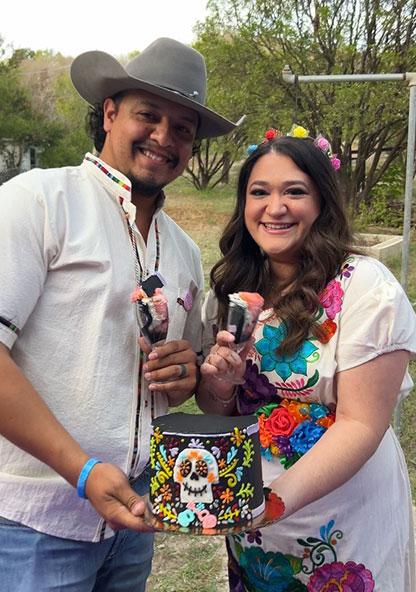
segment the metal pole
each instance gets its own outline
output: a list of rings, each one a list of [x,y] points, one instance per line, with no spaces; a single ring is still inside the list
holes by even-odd
[[[408,267],[410,244],[411,213],[412,207],[412,196],[414,171],[415,149],[416,121],[416,72],[409,74],[409,85],[410,89],[409,106],[408,136],[406,170],[405,195],[404,210],[403,233],[401,281],[404,290],[407,292],[407,285]]]
[[[413,72],[409,82],[410,89],[409,106],[408,137],[406,168],[405,197],[404,210],[403,235],[401,277],[401,283],[403,288],[407,293],[408,266],[409,262],[410,242],[411,215],[412,207],[412,198],[415,152],[416,118],[416,76]],[[395,407],[393,424],[396,435],[399,440],[401,435],[401,419],[402,405],[400,401]]]
[[[405,291],[407,291],[408,262],[409,258],[412,196],[414,169],[415,147],[416,102],[416,72],[393,74],[368,74],[346,75],[320,75],[314,76],[300,75],[298,76],[293,74],[290,67],[287,64],[282,71],[282,77],[285,82],[292,84],[303,82],[311,83],[326,82],[366,82],[389,81],[409,81],[410,92],[409,107],[409,119],[407,157],[406,172],[406,179],[403,230],[402,258],[401,275],[401,283]]]
[[[407,74],[403,73],[393,74],[367,74],[345,75],[294,75],[287,64],[282,71],[282,77],[285,82],[294,84],[296,81],[301,82],[317,83],[320,82],[366,82],[389,81],[405,81],[407,78]]]
[[[318,76],[294,75],[287,64],[282,71],[282,76],[284,81],[291,84],[302,82],[318,83],[319,82],[365,82],[388,81],[409,81],[410,93],[409,102],[408,135],[405,193],[404,207],[401,282],[403,288],[407,293],[407,281],[409,256],[413,182],[414,172],[415,149],[416,135],[416,72],[412,72],[403,74],[374,74],[352,75],[326,75]],[[401,427],[401,403],[396,405],[394,416],[394,429],[398,438],[400,439]]]

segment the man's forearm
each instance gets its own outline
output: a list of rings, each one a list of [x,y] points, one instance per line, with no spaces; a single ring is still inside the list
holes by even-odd
[[[14,444],[48,465],[65,478],[71,485],[76,486],[77,480],[82,467],[89,457],[55,417],[43,400],[12,359],[7,348],[0,343],[0,374],[1,378],[0,389],[0,433]]]

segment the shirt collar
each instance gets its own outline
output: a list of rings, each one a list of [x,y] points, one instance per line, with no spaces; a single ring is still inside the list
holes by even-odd
[[[113,193],[121,197],[125,200],[131,201],[131,184],[129,179],[125,175],[109,166],[106,162],[95,156],[90,153],[86,153],[83,164],[88,167],[88,170],[106,187]]]
[[[135,206],[131,202],[131,182],[124,174],[113,168],[98,157],[87,152],[84,158],[83,164],[88,167],[88,169],[99,181],[118,197],[122,197],[124,202],[129,202],[130,208],[135,210]],[[165,200],[165,195],[163,191],[161,191],[157,198],[155,214],[157,213],[163,208]]]

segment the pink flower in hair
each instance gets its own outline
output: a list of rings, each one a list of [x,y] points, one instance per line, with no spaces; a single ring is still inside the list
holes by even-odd
[[[320,137],[317,142],[318,147],[323,151],[325,151],[328,149],[329,145],[329,143],[327,139],[323,137]]]
[[[334,155],[331,159],[331,163],[333,168],[336,170],[338,170],[339,169],[341,165],[341,161]]]

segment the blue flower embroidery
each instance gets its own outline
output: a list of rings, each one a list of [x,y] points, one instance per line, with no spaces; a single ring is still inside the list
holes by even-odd
[[[289,439],[293,450],[302,454],[305,454],[321,437],[326,430],[321,426],[311,422],[302,422],[295,430]]]
[[[241,566],[251,585],[257,591],[263,591],[284,592],[288,586],[296,581],[293,576],[294,572],[289,560],[281,553],[275,553],[271,552],[265,553],[262,548],[252,547],[244,549],[240,557]]]
[[[285,331],[284,326],[282,323],[278,328],[268,325],[264,325],[263,335],[262,339],[255,344],[255,347],[261,356],[261,371],[275,371],[285,382],[293,373],[307,376],[307,363],[308,359],[318,348],[311,341],[306,340],[295,354],[280,356],[276,355],[275,351],[285,336]]]

